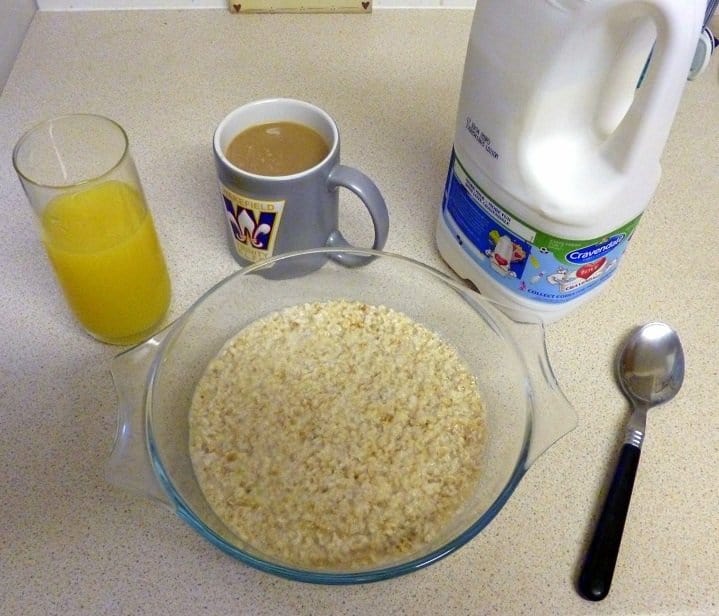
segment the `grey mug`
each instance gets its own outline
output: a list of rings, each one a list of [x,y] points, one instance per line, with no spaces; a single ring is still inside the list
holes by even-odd
[[[373,181],[357,169],[340,164],[340,138],[336,122],[324,110],[307,102],[284,98],[271,98],[252,102],[235,109],[220,122],[214,134],[213,145],[231,251],[236,260],[244,266],[280,254],[320,247],[351,247],[338,228],[339,208],[338,188],[345,187],[358,196],[369,212],[374,228],[373,249],[382,250],[387,239],[389,224],[388,212],[384,199]],[[276,121],[296,122],[313,129],[322,136],[329,146],[329,153],[320,163],[304,171],[290,175],[273,176],[251,173],[231,163],[226,156],[227,148],[235,136],[249,127]],[[357,256],[340,255],[339,259],[351,267],[366,262]],[[315,257],[307,261],[309,270],[321,266]]]

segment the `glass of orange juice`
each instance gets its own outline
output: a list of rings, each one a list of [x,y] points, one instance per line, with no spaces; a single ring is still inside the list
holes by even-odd
[[[87,332],[103,342],[114,344],[132,344],[147,337],[157,329],[166,314],[170,300],[170,282],[165,261],[129,148],[127,135],[119,124],[102,116],[87,114],[73,114],[50,119],[35,126],[22,136],[13,150],[13,164],[40,224],[41,238],[70,308]]]

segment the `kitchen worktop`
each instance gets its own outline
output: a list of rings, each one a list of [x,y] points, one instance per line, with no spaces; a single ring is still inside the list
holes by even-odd
[[[593,614],[719,614],[719,411],[718,339],[719,261],[711,256],[719,242],[715,200],[719,194],[719,65],[716,57],[698,80],[688,83],[663,159],[662,182],[635,235],[624,263],[602,296],[547,328],[548,348],[556,376],[577,411],[578,427],[538,459],[492,524],[460,551],[425,570],[391,581],[356,587],[322,587],[289,582],[248,568],[209,545],[167,509],[108,485],[102,472],[115,436],[116,397],[109,371],[110,360],[121,349],[96,342],[81,331],[65,307],[10,160],[12,147],[25,128],[48,116],[79,110],[107,115],[124,125],[169,264],[174,293],[168,322],[181,314],[207,288],[238,268],[227,248],[211,150],[212,130],[227,112],[246,101],[276,95],[307,99],[327,109],[339,121],[344,163],[360,167],[377,182],[387,200],[392,224],[386,250],[407,255],[447,271],[434,246],[433,232],[448,163],[471,11],[377,11],[371,15],[232,15],[223,10],[37,13],[0,99],[0,264],[0,614]],[[615,460],[630,410],[611,373],[617,346],[631,328],[648,320],[664,320],[678,329],[685,347],[687,371],[684,387],[673,402],[652,412],[613,586],[608,599],[593,605],[579,598],[572,587],[603,486]],[[343,197],[341,221],[351,240],[368,243],[367,214],[351,197]]]

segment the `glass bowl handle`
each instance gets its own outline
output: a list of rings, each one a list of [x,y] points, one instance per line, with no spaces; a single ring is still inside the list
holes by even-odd
[[[531,383],[532,400],[534,409],[532,420],[532,429],[525,466],[527,470],[537,459],[542,454],[561,438],[577,427],[577,417],[573,407],[565,396],[556,379],[547,353],[544,324],[516,325],[524,330],[516,339],[524,341],[521,350],[525,360]]]
[[[164,330],[154,337],[120,354],[113,359],[111,366],[111,372],[119,399],[118,408],[117,430],[111,454],[105,468],[105,478],[110,484],[148,498],[165,506],[174,511],[170,499],[159,483],[154,473],[147,446],[145,416],[145,402],[149,372],[161,341],[168,330]]]

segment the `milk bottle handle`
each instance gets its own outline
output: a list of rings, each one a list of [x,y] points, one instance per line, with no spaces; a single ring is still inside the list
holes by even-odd
[[[619,169],[628,170],[647,162],[643,160],[648,155],[661,152],[668,137],[672,121],[682,93],[682,88],[676,88],[677,80],[686,81],[696,44],[701,31],[704,9],[699,10],[700,1],[696,0],[688,6],[675,0],[652,0],[648,3],[637,2],[637,6],[649,8],[651,18],[656,28],[656,39],[645,78],[638,89],[634,101],[616,130],[605,143],[605,154],[614,161]]]

